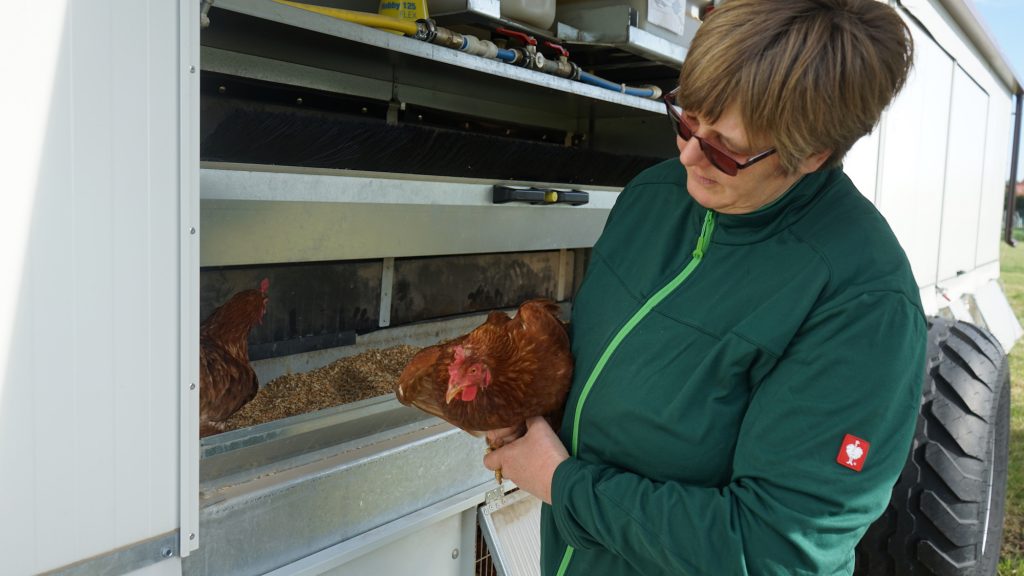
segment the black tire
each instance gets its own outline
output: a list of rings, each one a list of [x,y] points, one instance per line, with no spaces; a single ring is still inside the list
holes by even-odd
[[[884,514],[871,526],[857,547],[855,575],[893,575],[918,574],[948,576],[992,576],[996,572],[1002,535],[1008,465],[1010,389],[1008,363],[1000,344],[990,333],[972,324],[936,318],[929,321],[928,359],[917,426],[910,454]]]

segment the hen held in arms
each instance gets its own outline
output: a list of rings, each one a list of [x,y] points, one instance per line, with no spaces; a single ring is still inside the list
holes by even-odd
[[[260,290],[249,289],[237,293],[210,314],[200,327],[200,437],[206,436],[224,431],[224,421],[255,397],[259,389],[258,379],[250,363],[248,353],[248,338],[250,330],[263,320],[268,299],[269,280],[265,278],[260,285]]]
[[[403,370],[395,389],[398,400],[403,404],[416,407],[475,435],[491,430],[514,427],[525,427],[525,421],[532,416],[545,416],[557,430],[572,378],[573,364],[566,327],[558,318],[559,305],[548,299],[535,299],[522,303],[513,319],[503,312],[491,312],[485,323],[463,336],[423,349],[413,357]],[[495,474],[499,484],[502,476],[499,470]]]

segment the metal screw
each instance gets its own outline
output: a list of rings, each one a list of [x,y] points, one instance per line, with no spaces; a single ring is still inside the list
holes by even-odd
[[[303,103],[303,99],[300,97],[299,96],[296,100],[296,104],[298,105],[302,105]]]
[[[196,228],[194,227],[190,227],[190,234],[193,235],[196,233]]]
[[[451,554],[452,559],[456,559],[459,557],[459,553],[460,553],[458,548],[454,548]]]
[[[364,107],[362,107],[361,110],[361,112],[365,114],[366,113],[368,112],[368,108]]]
[[[169,548],[162,548],[160,552],[161,556],[165,558],[169,558],[173,556],[173,551]]]
[[[190,532],[189,535],[189,540],[195,540],[196,536],[195,533]]]
[[[196,69],[194,65],[189,67],[189,72],[191,73],[195,73]]]
[[[226,86],[222,85],[218,87],[218,92],[222,94],[226,93],[227,89]]]
[[[196,387],[195,383],[191,383],[190,386],[190,390],[194,390]],[[195,536],[190,534],[191,537],[193,537]]]
[[[417,115],[417,119],[418,121],[422,121],[423,120],[423,116],[421,115]]]

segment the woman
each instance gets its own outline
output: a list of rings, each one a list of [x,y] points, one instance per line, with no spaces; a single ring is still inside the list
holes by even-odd
[[[890,6],[872,0],[731,0],[708,17],[691,45],[670,110],[680,157],[646,170],[626,187],[611,213],[574,304],[572,328],[576,373],[558,436],[542,419],[531,420],[526,435],[487,455],[484,462],[542,500],[542,570],[546,575],[585,574],[850,574],[854,568],[854,545],[883,510],[905,461],[916,420],[925,355],[926,325],[911,267],[885,220],[842,172],[840,162],[854,142],[869,131],[905,81],[913,57],[910,32]]]

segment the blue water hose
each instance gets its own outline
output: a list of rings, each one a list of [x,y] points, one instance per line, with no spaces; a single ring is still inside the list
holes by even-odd
[[[510,63],[514,63],[517,58],[517,54],[515,51],[506,49],[500,49],[500,47],[497,51],[497,58],[505,62]]]
[[[637,88],[615,83],[586,72],[580,71],[579,80],[585,83],[618,92],[649,99],[657,97],[654,90],[650,88]]]

